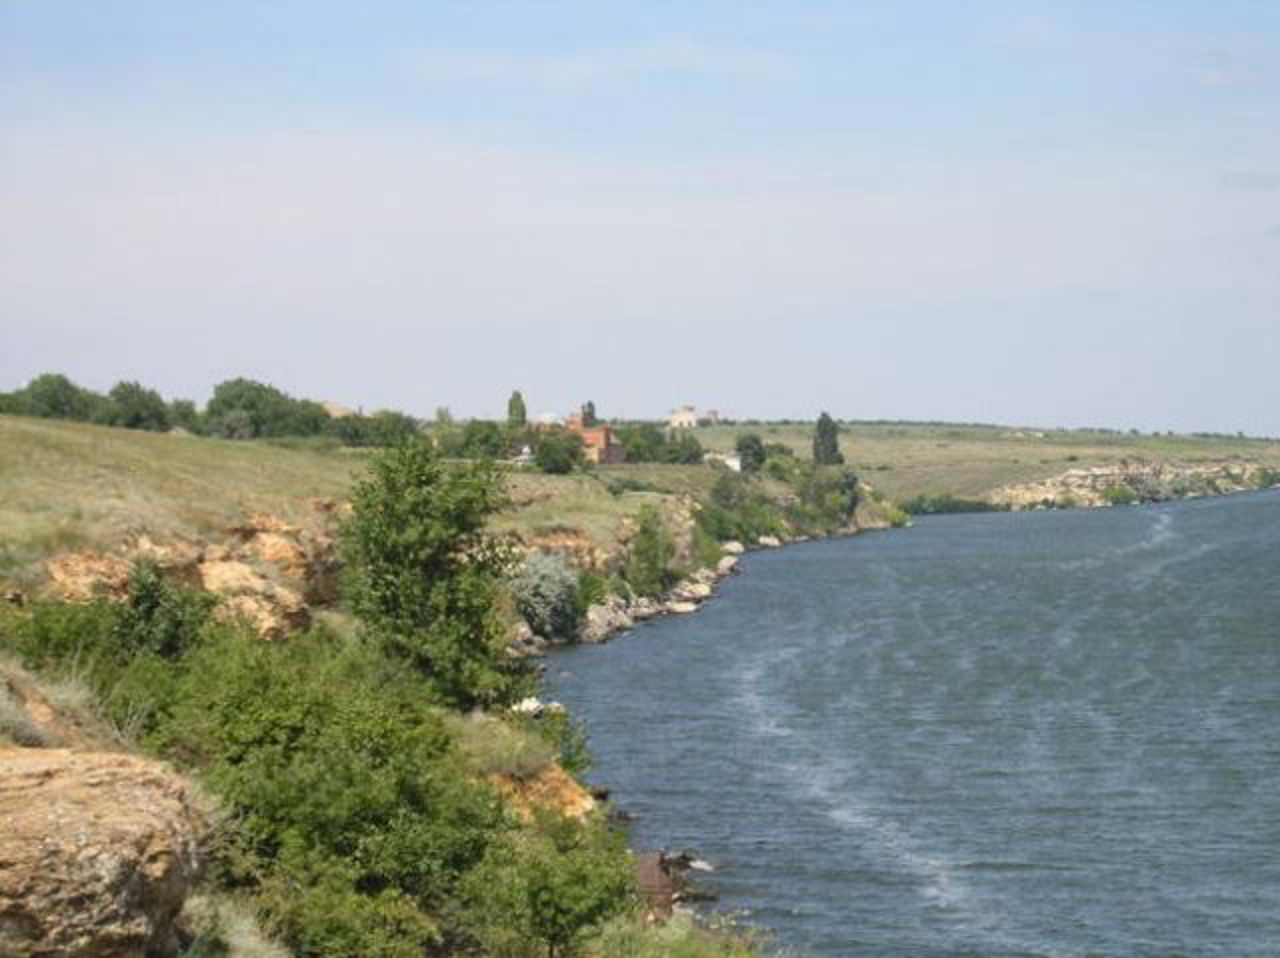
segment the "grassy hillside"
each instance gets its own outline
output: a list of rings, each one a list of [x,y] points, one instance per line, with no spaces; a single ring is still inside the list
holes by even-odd
[[[343,498],[368,454],[348,449],[331,450],[143,432],[55,420],[0,416],[0,580],[29,586],[39,579],[39,562],[54,554],[76,550],[107,551],[142,533],[160,542],[178,538],[219,541],[228,527],[252,512],[267,512],[304,527],[318,518],[306,501],[310,497]],[[513,507],[498,518],[496,527],[532,537],[570,531],[604,550],[614,549],[621,524],[646,504],[668,502],[673,494],[706,492],[715,476],[705,467],[635,465],[609,468],[593,474],[558,476],[513,472],[509,483]]]
[[[52,554],[77,549],[107,550],[143,532],[160,541],[177,538],[217,540],[231,524],[251,512],[267,512],[303,526],[317,517],[305,502],[310,497],[342,498],[368,453],[347,449],[322,449],[142,432],[54,420],[0,416],[0,580],[29,584],[39,578],[39,562]],[[1004,484],[1046,478],[1076,467],[1103,465],[1126,459],[1159,459],[1193,463],[1245,457],[1280,470],[1280,444],[1258,440],[1117,435],[1086,431],[1042,431],[994,427],[902,424],[858,424],[843,430],[840,443],[850,465],[885,496],[898,501],[926,492],[976,497]],[[706,497],[717,474],[708,467],[635,463],[565,477],[513,472],[510,483],[513,508],[498,518],[497,527],[533,538],[569,533],[606,552],[615,548],[622,524],[647,504],[671,504],[676,496]],[[809,423],[702,427],[694,434],[707,449],[729,451],[740,433],[753,430],[808,457],[813,428]],[[788,495],[784,486],[765,480],[762,489],[777,499]]]
[[[1163,460],[1190,463],[1227,460],[1241,456],[1274,467],[1280,466],[1280,443],[1250,439],[1120,435],[1089,430],[1052,431],[1027,428],[925,424],[870,423],[842,427],[840,443],[843,454],[859,475],[897,502],[924,493],[976,497],[1005,484],[1027,482],[1052,477],[1072,468],[1110,465],[1125,459]],[[813,424],[762,424],[697,428],[695,435],[707,449],[724,452],[732,449],[736,436],[744,432],[756,432],[768,443],[783,443],[803,456],[810,456]]]
[[[267,511],[293,521],[305,519],[307,496],[342,496],[363,456],[349,452],[314,452],[257,444],[135,431],[53,420],[0,416],[0,578],[22,577],[32,563],[52,553],[76,549],[108,549],[127,537],[144,532],[159,539],[218,537],[229,524],[249,511]]]

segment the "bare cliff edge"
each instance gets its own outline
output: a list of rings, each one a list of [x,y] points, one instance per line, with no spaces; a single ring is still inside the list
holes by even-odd
[[[1037,481],[1004,485],[989,494],[989,502],[1014,509],[1095,507],[1136,502],[1150,502],[1244,492],[1280,483],[1280,473],[1249,459],[1239,458],[1226,461],[1191,463],[1130,459],[1111,465],[1070,469],[1056,476]]]

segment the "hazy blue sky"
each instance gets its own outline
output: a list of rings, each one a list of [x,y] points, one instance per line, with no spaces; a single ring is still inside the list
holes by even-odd
[[[460,415],[500,415],[511,387],[522,387],[533,411],[563,411],[590,397],[605,415],[659,415],[685,400],[744,416],[894,417],[1280,433],[1280,2],[775,2],[233,2],[0,0],[0,390],[54,368],[98,389],[128,377],[201,400],[218,380],[243,373],[305,395],[427,413],[445,403]]]

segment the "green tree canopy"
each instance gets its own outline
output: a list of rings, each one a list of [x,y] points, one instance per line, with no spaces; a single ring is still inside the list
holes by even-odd
[[[496,422],[485,420],[470,420],[463,429],[456,453],[462,457],[477,459],[487,458],[496,459],[505,455],[507,446],[507,436],[502,427]]]
[[[116,384],[108,394],[111,406],[110,413],[110,424],[129,428],[156,431],[166,431],[170,425],[169,408],[159,393],[154,390],[148,389],[135,382],[122,381]]]
[[[839,465],[844,463],[844,458],[839,449],[839,426],[825,410],[820,416],[816,424],[813,441],[813,461],[819,465]]]
[[[740,459],[742,471],[746,473],[754,473],[759,471],[767,459],[767,453],[764,443],[756,433],[746,433],[738,436],[735,445],[736,452]]]
[[[641,423],[622,427],[617,431],[618,439],[625,446],[627,462],[657,462],[687,464],[696,464],[702,462],[703,448],[697,439],[686,431],[672,436],[653,423]]]
[[[438,701],[460,708],[500,704],[523,689],[522,674],[505,657],[505,628],[494,607],[499,581],[509,565],[507,554],[489,541],[483,532],[488,519],[506,500],[499,471],[490,461],[449,465],[425,440],[417,439],[375,455],[367,474],[355,485],[352,517],[343,527],[343,553],[348,565],[348,597],[366,632],[392,653],[408,661],[423,675]]]
[[[295,399],[276,387],[245,378],[238,378],[218,383],[206,408],[206,417],[212,430],[217,434],[232,438],[244,438],[319,435],[328,429],[330,417],[320,404],[309,400]]]
[[[578,435],[562,430],[551,430],[538,433],[534,454],[535,462],[539,469],[549,474],[567,474],[582,463],[582,440]]]
[[[527,411],[525,402],[520,391],[515,389],[508,400],[507,415],[508,425],[514,427],[524,427],[527,422]]]
[[[45,373],[30,381],[26,387],[11,394],[10,406],[13,412],[24,415],[85,421],[95,418],[95,413],[101,414],[105,402],[102,396],[77,385],[63,374]]]

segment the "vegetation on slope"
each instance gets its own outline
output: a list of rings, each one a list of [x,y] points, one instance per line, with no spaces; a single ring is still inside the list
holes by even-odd
[[[481,556],[480,530],[502,496],[499,474],[489,466],[446,466],[428,446],[417,443],[379,456],[356,490],[354,514],[345,530],[359,630],[345,637],[320,626],[277,643],[261,642],[239,623],[217,616],[209,596],[169,584],[154,568],[138,566],[123,605],[100,600],[80,606],[39,601],[27,610],[5,609],[0,629],[5,647],[47,678],[72,676],[92,690],[103,716],[128,740],[196,775],[224,812],[212,849],[209,892],[239,902],[294,954],[324,956],[510,955],[633,954],[658,932],[645,929],[624,837],[610,830],[600,811],[581,818],[552,811],[519,816],[484,775],[537,775],[551,756],[581,749],[570,725],[508,717],[500,709],[528,690],[527,672],[505,657],[491,630],[501,556]],[[226,942],[213,921],[192,940],[190,955],[225,954]],[[681,947],[691,955],[727,953],[721,935],[690,932]],[[495,709],[480,726],[451,709],[478,704]],[[21,740],[30,731],[10,715],[5,727]]]

